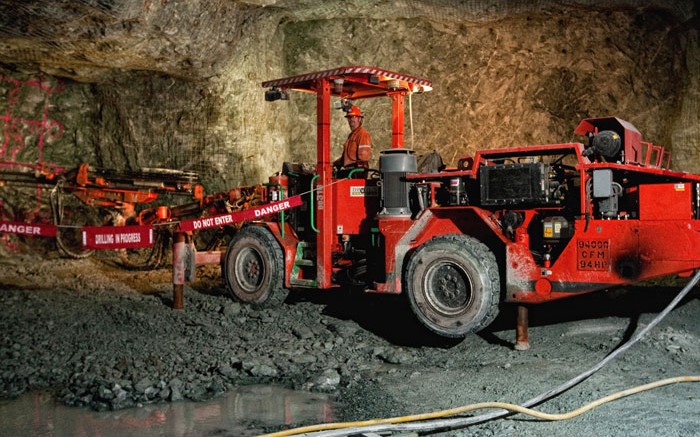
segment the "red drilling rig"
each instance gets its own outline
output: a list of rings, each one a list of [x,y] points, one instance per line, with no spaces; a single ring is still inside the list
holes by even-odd
[[[432,83],[426,80],[377,68],[357,66],[339,68],[263,82],[267,101],[285,100],[291,90],[317,94],[317,162],[313,167],[288,164],[265,185],[269,203],[285,196],[302,195],[303,206],[250,222],[233,236],[222,263],[223,277],[232,296],[240,301],[258,304],[281,302],[290,288],[333,289],[350,283],[372,293],[407,294],[415,316],[429,329],[445,337],[461,337],[490,325],[503,303],[519,304],[521,346],[526,343],[527,304],[536,304],[666,275],[690,275],[700,264],[700,176],[669,170],[670,156],[663,148],[644,141],[634,125],[614,117],[584,119],[574,131],[586,141],[479,151],[475,156],[461,158],[456,168],[419,170],[414,152],[404,147],[404,99],[410,94],[431,91]],[[392,145],[380,153],[379,168],[343,178],[334,177],[330,152],[330,116],[333,99],[345,105],[370,98],[391,99]]]

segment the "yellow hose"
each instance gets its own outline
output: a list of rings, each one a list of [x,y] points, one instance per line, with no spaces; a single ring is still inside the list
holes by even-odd
[[[554,414],[541,412],[536,410],[509,403],[499,402],[490,402],[478,403],[465,406],[428,413],[380,419],[373,419],[361,421],[330,423],[306,426],[258,436],[259,437],[277,437],[292,436],[310,432],[366,426],[381,424],[394,424],[440,418],[481,409],[503,409],[532,416],[543,420],[554,421],[567,420],[582,414],[603,404],[628,396],[652,389],[681,382],[700,382],[700,376],[681,376],[656,381],[614,393],[584,405],[578,409],[565,413]]]

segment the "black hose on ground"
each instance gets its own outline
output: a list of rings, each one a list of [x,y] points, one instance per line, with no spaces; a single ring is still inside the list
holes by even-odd
[[[306,435],[316,437],[341,437],[373,432],[416,431],[437,431],[461,428],[514,414],[510,411],[501,409],[490,413],[464,418],[442,419],[415,423],[393,424],[385,424],[318,432]],[[671,312],[680,302],[697,284],[700,279],[700,269],[695,275],[670,303],[651,322],[599,362],[586,371],[564,383],[519,405],[526,407],[531,407],[537,405],[562,393],[583,381],[625,352],[643,337]]]

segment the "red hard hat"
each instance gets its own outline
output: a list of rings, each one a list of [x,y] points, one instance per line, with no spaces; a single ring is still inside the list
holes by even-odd
[[[355,106],[351,106],[350,109],[345,116],[346,118],[353,117],[363,117],[359,108]]]

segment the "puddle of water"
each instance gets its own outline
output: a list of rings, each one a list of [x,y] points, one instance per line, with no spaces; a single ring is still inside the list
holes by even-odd
[[[14,437],[24,435],[39,437],[67,436],[78,437],[142,437],[165,436],[169,437],[226,436],[237,437],[254,436],[262,433],[261,426],[296,425],[303,423],[320,423],[334,421],[334,403],[331,395],[301,392],[268,386],[248,386],[207,402],[180,402],[152,405],[109,412],[100,412],[63,406],[46,393],[30,393],[10,401],[0,401],[0,437]]]

